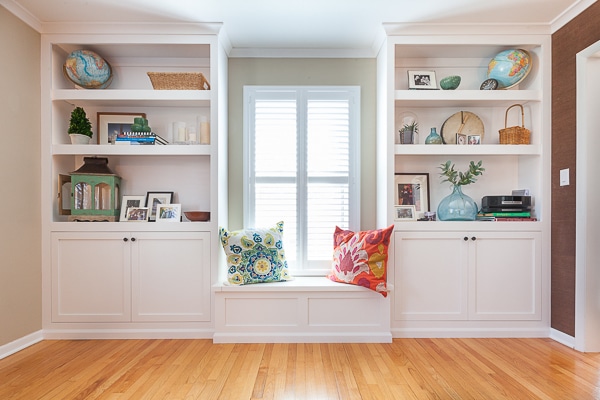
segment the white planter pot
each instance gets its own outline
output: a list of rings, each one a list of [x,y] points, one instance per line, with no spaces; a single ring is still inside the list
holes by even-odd
[[[88,136],[80,134],[69,134],[71,141],[72,144],[89,144],[91,138]]]

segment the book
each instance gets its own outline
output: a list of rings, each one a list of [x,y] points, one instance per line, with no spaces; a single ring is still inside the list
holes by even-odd
[[[479,213],[478,216],[493,217],[531,217],[531,213],[530,211],[526,211],[520,212],[517,211],[513,212],[495,212]]]

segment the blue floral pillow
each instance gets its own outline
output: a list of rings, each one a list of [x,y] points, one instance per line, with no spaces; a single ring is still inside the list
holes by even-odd
[[[291,280],[283,247],[283,222],[278,222],[274,227],[267,229],[246,229],[235,231],[229,231],[221,227],[219,231],[220,240],[226,255],[228,270],[228,282],[233,285],[238,285]]]

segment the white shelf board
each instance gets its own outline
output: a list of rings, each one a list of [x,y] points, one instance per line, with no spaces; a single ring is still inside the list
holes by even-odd
[[[394,91],[395,106],[428,107],[445,107],[450,106],[455,107],[508,106],[516,103],[539,102],[542,98],[541,92],[537,90],[497,90],[493,91],[481,90],[398,90]]]
[[[483,155],[540,155],[541,151],[539,145],[503,145],[497,144],[485,145],[434,145],[416,144],[408,145],[396,144],[394,147],[394,154],[397,155]]]
[[[76,102],[83,105],[112,106],[188,106],[192,107],[199,106],[208,106],[211,99],[212,93],[210,90],[149,90],[145,89],[133,90],[109,90],[111,89],[100,90],[56,89],[52,93],[52,100],[57,101]]]
[[[195,156],[200,155],[211,155],[211,145],[99,145],[95,144],[85,145],[57,144],[52,146],[52,155],[78,155],[82,156],[105,155],[129,155],[152,156],[189,155]]]

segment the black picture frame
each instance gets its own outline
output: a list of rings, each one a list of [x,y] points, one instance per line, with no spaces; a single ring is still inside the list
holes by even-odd
[[[174,192],[170,191],[148,191],[146,197],[146,206],[149,210],[149,214],[148,221],[156,221],[156,217],[157,207],[160,204],[171,204],[173,200],[173,196]]]
[[[408,205],[415,205],[415,211],[419,216],[430,209],[429,173],[395,173],[394,185],[395,201],[395,206]]]

